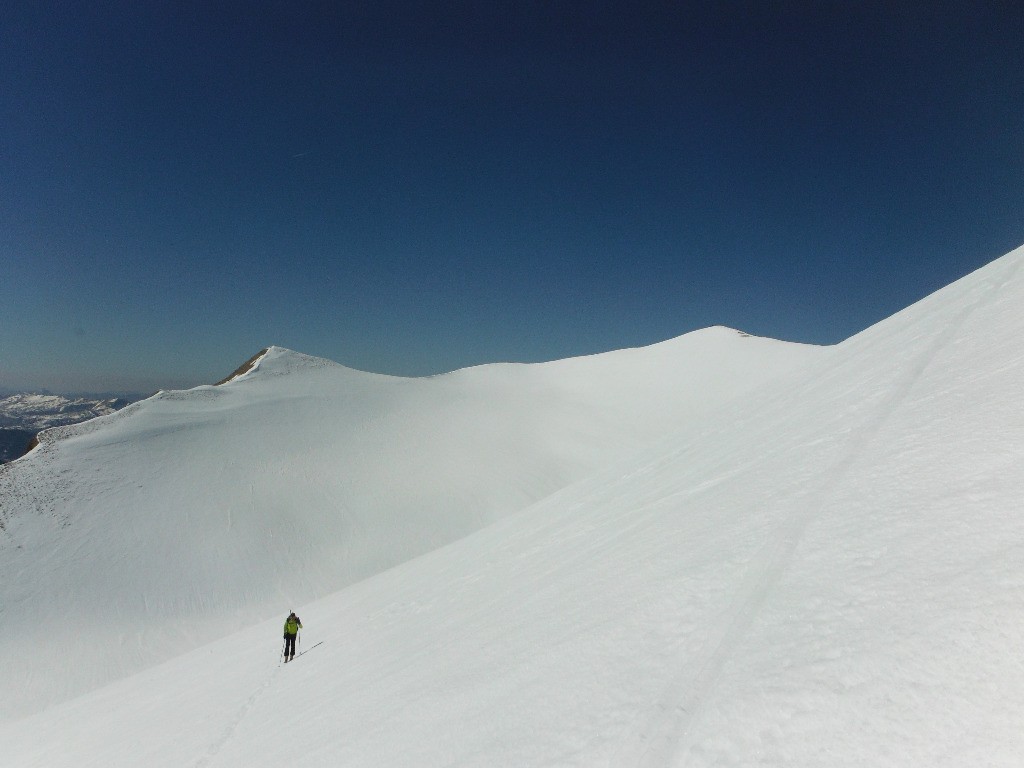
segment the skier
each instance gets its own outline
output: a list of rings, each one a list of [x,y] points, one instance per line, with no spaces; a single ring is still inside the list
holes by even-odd
[[[284,627],[284,639],[285,643],[284,652],[284,661],[287,662],[294,658],[297,633],[302,627],[301,621],[294,612],[291,612],[286,620]]]

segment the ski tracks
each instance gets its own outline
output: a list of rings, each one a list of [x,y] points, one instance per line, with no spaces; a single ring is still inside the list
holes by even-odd
[[[831,493],[845,477],[863,449],[893,415],[943,347],[950,343],[971,314],[994,298],[1020,268],[1016,260],[1003,276],[978,287],[979,297],[967,304],[919,354],[911,359],[884,399],[870,411],[862,425],[851,433],[847,443],[820,486],[785,518],[754,559],[733,599],[696,657],[679,658],[675,665],[678,671],[668,681],[660,694],[632,728],[610,762],[611,767],[659,768],[682,764],[691,746],[693,727],[712,695],[714,687],[728,661],[744,638],[773,589],[783,576],[810,522],[819,515]]]
[[[263,694],[272,684],[281,667],[279,664],[267,677],[261,685],[253,692],[239,709],[220,735],[210,746],[206,754],[201,757],[193,764],[193,768],[205,768],[210,765],[237,730],[239,726],[260,699]]]

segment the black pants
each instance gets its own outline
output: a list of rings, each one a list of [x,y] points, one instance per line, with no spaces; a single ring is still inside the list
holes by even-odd
[[[289,658],[294,657],[295,651],[296,639],[297,635],[284,634],[285,644],[284,657]]]

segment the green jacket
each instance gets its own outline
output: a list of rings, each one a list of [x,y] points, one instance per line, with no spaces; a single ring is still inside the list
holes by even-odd
[[[301,622],[298,619],[298,617],[289,617],[284,624],[284,633],[287,635],[296,635],[298,631],[302,626]]]

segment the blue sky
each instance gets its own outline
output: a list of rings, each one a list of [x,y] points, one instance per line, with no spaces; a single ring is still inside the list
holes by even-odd
[[[13,2],[0,18],[0,388],[148,391],[215,381],[264,345],[277,344],[367,370],[417,376],[492,361],[536,361],[648,344],[716,323],[793,341],[835,344],[1024,242],[1024,13],[1012,3],[751,3],[101,2],[87,3]]]

